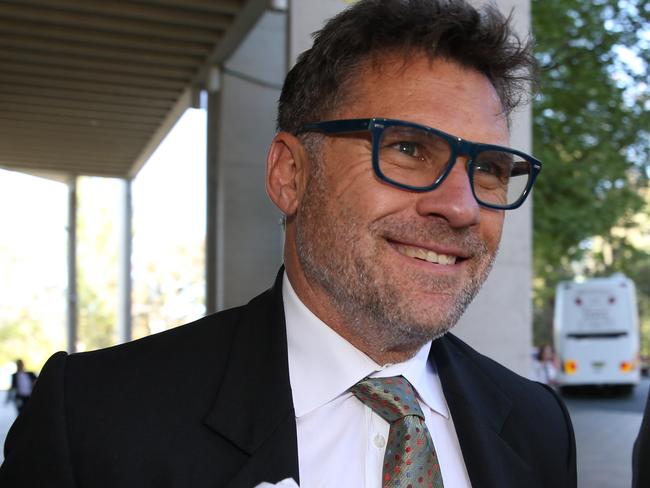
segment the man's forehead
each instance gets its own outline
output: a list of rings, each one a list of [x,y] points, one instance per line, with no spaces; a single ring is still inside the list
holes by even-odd
[[[484,78],[493,87],[496,98],[501,103],[496,88],[489,77],[476,68],[466,65],[456,59],[444,56],[430,54],[423,50],[412,51],[392,49],[372,52],[357,63],[342,83],[344,89],[363,88],[358,85],[368,82],[375,84],[381,84],[385,79],[405,77],[415,65],[425,64],[431,70],[427,77],[431,80],[441,79],[449,76],[449,67],[452,67],[459,79],[469,76]]]
[[[399,118],[396,110],[405,114],[413,113],[415,119],[406,117],[406,120],[431,125],[426,119],[428,114],[435,114],[453,111],[466,112],[467,121],[475,120],[479,114],[485,120],[489,119],[491,124],[502,125],[507,130],[507,118],[496,89],[488,77],[476,70],[465,66],[455,60],[439,56],[433,57],[422,52],[413,56],[407,56],[399,51],[389,51],[374,54],[360,62],[345,82],[335,115],[336,118],[373,117]],[[418,100],[417,104],[409,103],[413,100]]]

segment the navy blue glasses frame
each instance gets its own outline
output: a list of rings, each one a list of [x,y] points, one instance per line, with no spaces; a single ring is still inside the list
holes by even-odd
[[[381,118],[366,118],[364,119],[351,119],[324,121],[306,124],[301,127],[296,131],[296,135],[308,132],[319,132],[327,134],[342,134],[360,132],[369,132],[372,137],[372,164],[374,172],[379,179],[391,185],[405,190],[417,192],[427,192],[436,189],[446,178],[453,168],[459,156],[464,155],[469,157],[467,168],[474,197],[478,203],[484,207],[501,210],[515,209],[522,205],[529,194],[542,167],[542,162],[523,152],[504,146],[472,142],[427,126],[401,120]],[[449,159],[444,170],[432,184],[424,187],[408,185],[391,179],[383,174],[379,161],[380,143],[382,134],[385,129],[394,126],[418,129],[439,137],[447,142],[451,150]],[[530,163],[530,174],[527,184],[519,198],[513,203],[502,205],[485,202],[476,195],[473,178],[475,167],[475,159],[478,154],[488,151],[499,151],[513,154]]]

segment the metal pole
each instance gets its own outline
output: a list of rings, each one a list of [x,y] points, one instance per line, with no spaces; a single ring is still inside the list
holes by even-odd
[[[221,105],[220,80],[221,74],[216,67],[211,70],[208,82],[207,91],[207,139],[206,162],[206,235],[205,258],[205,280],[206,284],[205,297],[206,313],[215,313],[218,308],[218,234],[217,230],[218,218],[218,180],[219,158],[218,154],[219,146],[219,121]]]
[[[78,314],[77,299],[77,261],[76,257],[77,237],[77,180],[76,175],[70,175],[68,182],[68,222],[67,229],[68,233],[67,252],[68,276],[67,299],[67,346],[68,352],[72,353],[76,352]]]
[[[123,179],[123,186],[121,221],[121,234],[119,272],[119,298],[118,317],[119,341],[123,343],[132,340],[132,283],[131,272],[132,268],[131,264],[132,248],[132,179]]]

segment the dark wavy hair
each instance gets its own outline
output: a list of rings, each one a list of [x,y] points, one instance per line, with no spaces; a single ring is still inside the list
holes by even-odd
[[[353,85],[355,71],[365,62],[381,62],[381,54],[398,54],[407,62],[414,55],[424,53],[431,59],[441,58],[453,61],[484,74],[494,86],[500,98],[506,116],[525,99],[530,86],[535,82],[536,67],[529,40],[523,41],[512,31],[510,17],[503,16],[495,6],[486,5],[478,10],[463,0],[361,0],[329,20],[321,30],[315,33],[313,46],[299,56],[297,62],[286,77],[280,97],[277,124],[279,130],[295,133],[299,127],[307,123],[325,119],[335,111]]]

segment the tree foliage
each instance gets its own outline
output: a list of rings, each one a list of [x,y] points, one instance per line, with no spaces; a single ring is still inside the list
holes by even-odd
[[[532,0],[533,30],[537,45],[536,53],[541,69],[540,92],[534,103],[534,154],[543,161],[543,170],[534,190],[534,262],[536,282],[537,329],[548,323],[555,284],[561,279],[572,277],[575,263],[584,258],[591,238],[599,236],[607,240],[613,227],[623,225],[646,204],[639,191],[647,186],[650,163],[650,90],[648,86],[648,64],[650,60],[650,3],[643,0]],[[592,271],[605,272],[617,267],[615,262],[605,267],[594,267]]]
[[[34,369],[38,370],[48,357],[56,350],[45,334],[40,320],[33,317],[28,310],[22,309],[19,314],[12,317],[4,317],[0,319],[0,365],[11,363],[18,359],[22,359],[29,370]],[[4,382],[5,378],[0,380]]]

